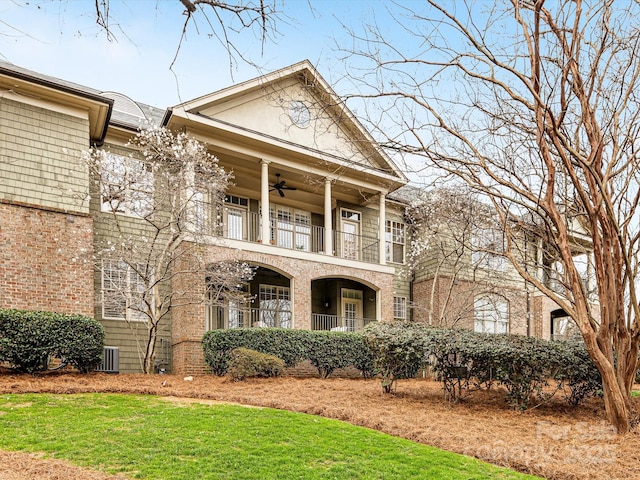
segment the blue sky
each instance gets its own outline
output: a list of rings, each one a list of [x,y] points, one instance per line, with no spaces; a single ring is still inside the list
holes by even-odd
[[[208,36],[210,29],[200,20],[198,34],[192,26],[182,47],[172,73],[169,68],[175,54],[183,23],[182,6],[178,0],[110,0],[111,25],[117,39],[109,42],[104,31],[96,25],[93,7],[94,0],[19,0],[0,0],[0,59],[45,74],[61,78],[104,91],[117,91],[144,103],[164,108],[259,75],[254,67],[241,63],[230,72],[228,56],[217,40]],[[341,23],[356,28],[386,10],[389,3],[367,0],[277,0],[277,5],[285,14],[277,24],[277,32],[265,45],[263,54],[257,32],[245,31],[235,37],[236,45],[250,58],[268,72],[308,58],[330,83],[343,77],[349,65],[338,60],[342,55],[336,51],[336,41],[346,47],[351,42]]]

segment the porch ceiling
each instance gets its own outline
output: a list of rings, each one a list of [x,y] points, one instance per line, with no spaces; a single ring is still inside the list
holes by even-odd
[[[297,189],[284,191],[285,197],[281,198],[276,191],[270,193],[270,199],[275,202],[284,202],[291,205],[312,205],[317,206],[318,213],[322,212],[324,198],[325,180],[328,173],[319,174],[315,172],[306,171],[272,162],[269,166],[269,184],[273,185],[276,180],[276,172],[281,174],[280,180],[286,181],[286,185]],[[259,160],[255,159],[248,160],[229,152],[223,152],[211,149],[218,158],[221,166],[234,174],[233,185],[229,191],[236,194],[253,198],[259,198],[261,186],[261,166]],[[332,183],[332,199],[359,205],[378,199],[379,190],[349,183],[345,179],[337,178]]]
[[[334,193],[333,197],[354,203],[361,203],[367,196],[376,194],[381,191],[390,192],[404,185],[407,181],[392,173],[356,163],[346,158],[341,158],[308,149],[300,145],[293,144],[263,136],[193,114],[174,112],[169,125],[172,128],[185,128],[188,132],[209,145],[212,152],[236,171],[245,163],[249,164],[248,169],[253,172],[252,162],[258,169],[261,158],[270,162],[270,175],[287,172],[303,178],[297,182],[300,186],[309,185],[314,187],[305,189],[314,192],[315,182],[323,186],[325,176],[334,179],[333,185]]]

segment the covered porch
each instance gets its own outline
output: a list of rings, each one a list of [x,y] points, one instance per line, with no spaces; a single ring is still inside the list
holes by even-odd
[[[259,266],[252,280],[239,288],[237,292],[220,297],[208,293],[209,300],[205,309],[205,330],[241,328],[308,328],[312,330],[343,331],[357,332],[363,330],[365,326],[378,320],[379,300],[378,292],[365,284],[355,280],[343,278],[325,278],[313,280],[311,284],[311,318],[296,320],[294,312],[295,299],[292,279],[267,267]],[[215,287],[209,286],[208,292],[213,292]]]

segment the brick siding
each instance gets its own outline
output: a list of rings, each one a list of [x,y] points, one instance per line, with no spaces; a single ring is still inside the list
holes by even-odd
[[[311,329],[311,281],[320,278],[345,278],[354,279],[375,289],[380,296],[381,312],[380,318],[384,320],[393,319],[393,274],[383,274],[365,269],[360,269],[247,251],[240,252],[225,247],[209,246],[207,252],[207,262],[212,263],[224,260],[234,259],[269,268],[281,273],[291,280],[291,290],[293,301],[294,328]],[[201,373],[208,370],[205,364],[201,341],[202,337],[205,332],[205,305],[201,302],[181,302],[185,305],[175,307],[172,314],[173,371],[178,374]],[[192,294],[201,298],[204,294],[205,279],[183,274],[174,279],[173,287],[174,291],[187,291],[186,285]],[[199,285],[194,290],[193,285]]]
[[[434,288],[434,278],[413,283],[413,319],[420,322],[429,323],[432,314],[431,324],[436,326],[474,329],[474,298],[485,293],[494,293],[505,297],[509,303],[509,333],[527,335],[527,318],[529,314],[527,306],[527,292],[522,289],[500,287],[462,280],[456,280],[452,287],[450,277],[439,277]],[[443,323],[437,323],[444,305],[446,306]],[[433,291],[433,303],[431,300]]]
[[[0,249],[2,257],[0,264],[0,307],[13,308],[93,315],[93,238],[92,219],[88,217],[0,203]]]

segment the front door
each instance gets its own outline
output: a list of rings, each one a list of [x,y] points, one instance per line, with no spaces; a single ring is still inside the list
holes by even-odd
[[[359,330],[359,323],[362,318],[362,291],[347,289],[342,289],[342,316],[344,320],[344,324],[343,325],[347,331],[354,331]]]
[[[357,223],[347,221],[343,221],[343,258],[355,260],[358,260],[359,246],[359,224]]]

